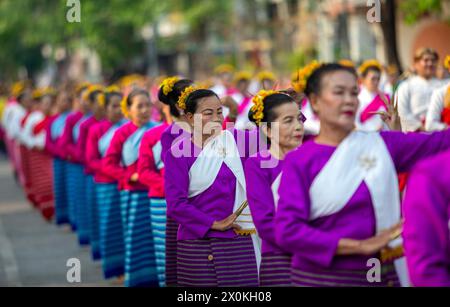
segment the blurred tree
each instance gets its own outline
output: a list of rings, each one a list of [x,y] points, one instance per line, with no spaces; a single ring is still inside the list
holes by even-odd
[[[32,75],[42,64],[44,59],[40,54],[41,48],[46,45],[52,46],[53,50],[57,47],[65,47],[69,54],[82,44],[99,52],[103,67],[107,70],[118,67],[127,67],[130,60],[137,55],[142,54],[144,40],[140,35],[142,27],[146,24],[151,23],[163,12],[169,9],[169,3],[156,0],[137,0],[129,1],[123,0],[95,1],[91,0],[81,1],[81,23],[69,23],[66,19],[67,8],[65,0],[58,1],[50,0],[1,0],[0,5],[0,40],[2,44],[2,51],[0,55],[0,65],[5,74],[14,74],[18,67],[25,67]]]
[[[423,17],[429,14],[434,13],[440,13],[442,8],[441,4],[441,0],[409,0],[407,1],[403,1],[399,3],[401,11],[404,13],[404,19],[407,24],[413,24]]]

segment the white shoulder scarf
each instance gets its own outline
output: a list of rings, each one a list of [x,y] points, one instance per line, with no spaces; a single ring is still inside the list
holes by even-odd
[[[226,130],[209,142],[203,149],[189,171],[189,198],[195,197],[208,189],[214,182],[224,162],[227,165],[236,177],[236,191],[233,211],[236,211],[246,199],[246,183],[242,163],[235,140],[231,132]],[[241,226],[243,230],[255,230],[249,207],[247,207],[238,218],[235,222]],[[258,234],[252,234],[253,244],[259,272],[261,258],[261,242]]]
[[[274,200],[275,207],[277,210],[279,198],[279,193],[278,191],[280,186],[282,174],[282,172],[280,172],[280,173],[274,181],[271,186],[271,188]]]
[[[377,233],[394,225],[400,221],[400,200],[398,182],[395,167],[387,147],[379,133],[367,133],[355,131],[350,134],[337,148],[327,163],[314,180],[309,191],[311,202],[310,221],[318,218],[331,215],[343,209],[355,193],[363,181],[369,189],[375,213]],[[390,243],[396,246],[400,243],[396,241]]]

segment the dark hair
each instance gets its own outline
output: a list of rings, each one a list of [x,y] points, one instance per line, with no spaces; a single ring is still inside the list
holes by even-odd
[[[149,93],[145,90],[140,88],[135,88],[137,89],[132,90],[130,94],[128,96],[126,100],[127,107],[131,107],[133,99],[137,96],[142,95],[143,95],[150,99],[150,97]]]
[[[186,107],[185,112],[194,114],[196,112],[199,100],[205,98],[211,97],[215,97],[219,99],[218,95],[213,91],[208,89],[200,89],[193,92],[187,97],[186,102]]]
[[[275,111],[276,108],[284,104],[291,103],[295,103],[295,101],[292,97],[287,94],[283,93],[277,93],[266,97],[263,102],[264,104],[263,117],[261,121],[267,123],[268,127],[270,127],[271,123],[274,122],[278,115]],[[253,117],[254,113],[250,109],[248,116],[250,121],[256,124],[256,122]]]
[[[372,65],[373,66],[368,66],[361,74],[362,77],[365,78],[366,78],[370,71],[371,71],[381,74],[381,69],[379,67]]]
[[[353,75],[357,80],[357,74],[355,69],[351,67],[344,66],[340,64],[336,63],[328,63],[323,65],[319,68],[315,70],[307,80],[306,88],[305,93],[309,98],[311,94],[320,94],[322,87],[322,79],[327,75],[339,71],[344,71],[349,73]]]
[[[123,98],[123,94],[122,93],[113,91],[113,92],[106,93],[105,96],[105,107],[109,107],[108,106],[111,102],[112,98],[116,96],[120,98],[121,99]]]
[[[180,80],[179,80],[175,83],[172,91],[166,95],[164,93],[161,86],[160,90],[159,88],[158,97],[159,101],[169,106],[170,108],[170,114],[175,117],[179,117],[181,115],[180,114],[176,106],[177,106],[178,100],[185,88],[189,87],[190,86],[194,83],[192,80],[186,79],[182,79]]]
[[[88,99],[90,103],[95,103],[98,95],[102,93],[102,91],[100,90],[97,90],[93,91],[89,94]]]
[[[81,96],[84,91],[88,89],[89,85],[85,84],[87,85],[82,85],[82,86],[76,89],[75,90],[75,95],[79,97],[80,96]]]

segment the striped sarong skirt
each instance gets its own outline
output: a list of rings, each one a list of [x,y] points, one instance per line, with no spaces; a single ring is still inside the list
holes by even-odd
[[[18,147],[19,155],[18,153],[19,167],[19,180],[23,188],[25,195],[29,202],[35,206],[37,206],[33,192],[32,186],[32,182],[30,180],[30,151],[23,145],[19,144]]]
[[[169,217],[167,217],[166,226],[166,260],[165,258],[166,263],[165,267],[166,277],[166,287],[177,287],[177,239],[178,225],[176,221]]]
[[[158,276],[156,266],[155,251],[151,226],[150,205],[147,191],[130,191],[127,219],[127,226],[125,238],[125,286],[130,287],[159,287]]]
[[[86,186],[85,190],[86,196],[86,212],[88,220],[87,225],[87,230],[89,233],[89,240],[91,248],[91,255],[93,260],[100,260],[99,232],[98,219],[98,214],[96,194],[96,184],[92,175],[86,175]]]
[[[150,206],[151,222],[154,245],[155,250],[156,264],[158,274],[158,278],[160,287],[165,287],[165,256],[166,248],[165,244],[166,228],[166,214],[167,206],[165,198],[150,198]]]
[[[68,208],[68,213],[69,221],[72,227],[72,230],[77,231],[76,210],[76,205],[78,198],[77,194],[80,189],[80,185],[84,185],[82,181],[79,176],[79,172],[77,170],[77,165],[74,163],[66,161],[66,181],[65,179],[66,187],[66,192],[67,200],[66,200]]]
[[[55,158],[53,160],[53,183],[55,207],[55,221],[57,225],[61,225],[69,222],[68,211],[68,205],[66,193],[67,193],[66,186],[66,178],[65,174],[66,170],[66,163],[63,159]]]
[[[86,199],[87,194],[86,193],[88,182],[89,177],[84,174],[84,167],[80,164],[76,164],[75,168],[76,178],[78,178],[79,183],[76,187],[77,193],[75,196],[76,201],[75,206],[75,217],[77,228],[78,239],[80,245],[89,245],[90,241],[89,235],[90,235],[88,208],[87,197]]]
[[[32,193],[34,196],[34,200],[43,217],[47,220],[52,220],[54,213],[53,181],[52,161],[51,157],[46,152],[38,150],[29,150],[29,165],[30,163],[29,174],[30,181],[32,188]]]
[[[124,239],[125,238],[128,226],[128,215],[130,203],[131,192],[126,190],[121,190],[120,193],[120,207],[122,223],[123,235]]]
[[[237,236],[236,238],[230,239],[222,239],[214,238],[210,239],[178,241],[177,250],[177,280],[178,286],[185,287],[258,287],[258,275],[256,259],[252,240],[250,236]]]
[[[120,206],[120,195],[116,183],[110,184],[96,183],[96,196],[98,209],[99,225],[99,239],[100,251],[104,276],[107,279],[120,276],[124,274],[124,241],[122,221]]]
[[[80,213],[78,209],[78,204],[86,202],[85,181],[83,170],[83,165],[75,163],[67,162],[67,178],[66,182],[67,186],[67,198],[69,210],[69,220],[73,230],[78,232],[78,240],[82,246],[89,243],[86,231],[77,229],[80,227],[78,219]]]
[[[368,266],[367,270],[308,270],[301,270],[297,268],[292,268],[291,273],[291,278],[293,286],[302,287],[400,287],[400,282],[393,264],[386,264],[381,266],[380,276],[379,280],[374,279],[374,281],[370,282],[368,277],[373,278],[375,274],[368,273],[370,269]]]
[[[291,287],[291,256],[287,254],[279,253],[266,253],[262,254],[261,261],[259,279],[260,277],[260,287]]]

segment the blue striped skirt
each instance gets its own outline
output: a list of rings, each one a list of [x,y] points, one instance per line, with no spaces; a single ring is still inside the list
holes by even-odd
[[[166,287],[177,287],[177,239],[178,225],[176,221],[169,217],[167,217],[166,228],[166,265],[165,269],[166,273]]]
[[[66,184],[68,211],[69,220],[72,227],[72,230],[77,231],[77,203],[79,200],[80,194],[79,196],[79,191],[82,191],[82,187],[84,186],[84,178],[79,175],[83,173],[79,171],[82,170],[81,165],[69,162],[66,162],[66,178],[65,182]]]
[[[53,160],[53,183],[55,206],[55,221],[57,225],[69,223],[68,206],[66,191],[66,178],[65,174],[66,170],[66,163],[63,159],[55,158]]]
[[[78,164],[76,170],[76,175],[79,179],[79,183],[77,187],[75,211],[76,211],[76,220],[78,239],[80,245],[89,245],[90,241],[89,235],[90,235],[89,217],[88,212],[87,193],[87,189],[92,190],[90,182],[91,182],[92,178],[85,175],[83,166]]]
[[[126,190],[122,190],[121,192],[120,190],[120,207],[122,223],[123,235],[124,239],[125,238],[128,226],[128,214],[130,202],[131,192]]]
[[[151,224],[154,243],[157,270],[158,274],[159,283],[160,287],[165,287],[165,258],[166,248],[165,244],[166,228],[166,216],[167,206],[165,198],[151,198],[150,202]]]
[[[151,226],[150,205],[146,191],[132,191],[130,194],[128,210],[127,226],[125,240],[125,285],[128,287],[158,287],[159,284],[156,266],[155,251]]]
[[[88,175],[86,178],[86,205],[88,221],[87,225],[87,229],[89,232],[89,237],[91,248],[91,255],[93,260],[100,260],[99,232],[98,219],[98,212],[96,194],[96,184],[92,175]]]
[[[102,265],[104,276],[107,279],[120,276],[124,274],[124,240],[122,220],[120,206],[120,195],[116,184],[106,184],[96,183],[96,195],[98,208],[99,224],[99,232],[100,252],[102,259]]]

